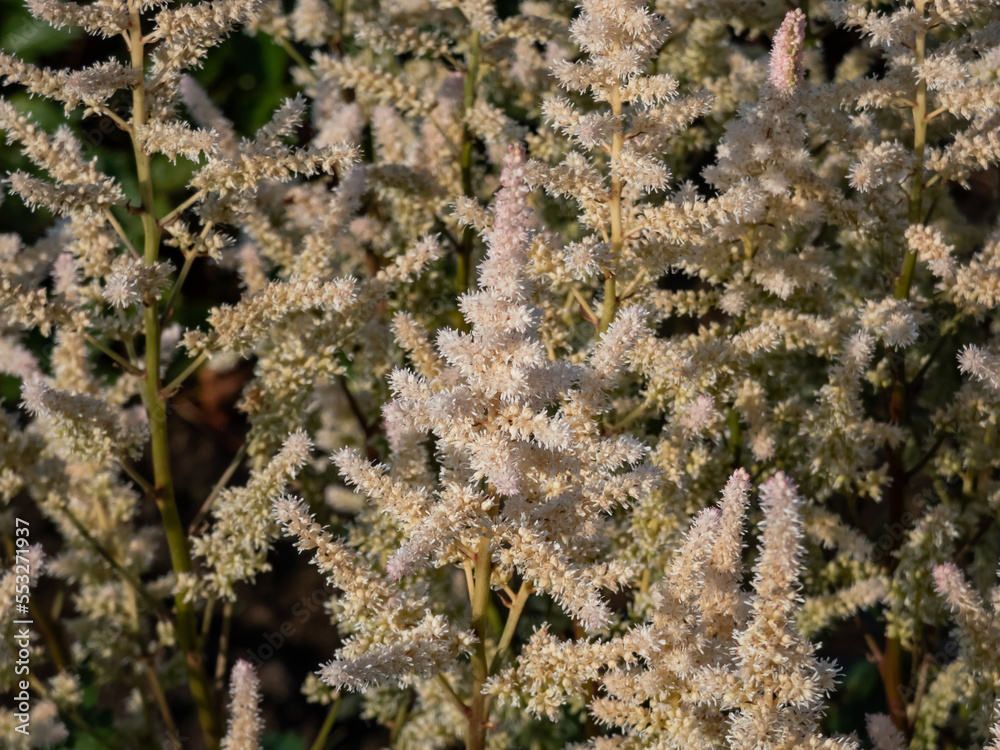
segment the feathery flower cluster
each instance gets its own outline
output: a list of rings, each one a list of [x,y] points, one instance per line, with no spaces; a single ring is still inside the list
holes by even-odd
[[[268,512],[271,499],[280,494],[308,461],[313,444],[303,432],[291,434],[284,442],[281,452],[260,471],[253,473],[247,485],[242,488],[227,488],[220,493],[212,512],[213,525],[205,534],[192,538],[192,550],[196,556],[204,557],[207,568],[203,580],[213,594],[235,598],[233,587],[236,582],[253,579],[257,573],[269,569],[266,559],[266,551],[277,534]]]
[[[509,579],[515,572],[538,591],[548,593],[590,630],[607,625],[611,615],[599,589],[624,585],[632,571],[625,565],[592,565],[592,559],[606,542],[608,513],[634,496],[647,493],[655,481],[655,472],[641,462],[647,448],[629,438],[602,439],[591,418],[607,408],[607,396],[626,353],[645,329],[640,309],[627,309],[607,332],[585,366],[549,362],[537,334],[538,312],[528,304],[531,290],[524,273],[531,237],[523,152],[515,146],[506,158],[479,280],[480,290],[463,296],[458,305],[471,329],[468,333],[445,328],[437,338],[440,371],[431,378],[401,369],[390,376],[395,398],[385,407],[386,429],[394,451],[414,454],[426,434],[433,434],[443,461],[439,490],[430,497],[421,484],[411,488],[388,479],[384,468],[370,466],[347,448],[333,457],[343,475],[395,518],[407,539],[386,564],[394,579],[418,571],[429,562],[438,566],[462,560],[462,552],[485,543],[497,576]],[[625,464],[636,468],[619,473]]]
[[[228,713],[216,688],[231,658],[231,621],[256,600],[259,573],[298,577],[304,560],[274,556],[287,536],[330,584],[329,639],[315,645],[325,656],[301,688],[306,698],[387,726],[399,750],[610,748],[1000,748],[997,552],[1000,547],[1000,237],[994,176],[1000,163],[1000,4],[983,0],[840,0],[792,8],[776,0],[587,0],[558,2],[271,0],[26,0],[33,22],[87,33],[84,69],[47,67],[0,50],[0,129],[9,150],[0,212],[35,209],[40,222],[0,236],[0,392],[11,394],[0,413],[0,537],[18,540],[12,518],[28,518],[48,547],[27,549],[40,626],[32,635],[32,737],[22,739],[13,712],[0,708],[0,729],[15,748],[88,742],[109,733],[91,705],[108,706],[116,746],[147,747],[183,727],[177,707],[193,705],[207,750],[258,750],[267,718],[287,716],[266,675],[242,660],[232,664]],[[245,33],[244,44],[289,76],[260,79],[260,107],[234,106],[199,68],[219,43]],[[23,583],[9,554],[0,578],[0,691],[17,687],[9,609]],[[229,467],[204,471],[183,421],[244,441]]]
[[[233,667],[231,675],[230,694],[230,716],[228,730],[222,742],[222,750],[259,750],[262,730],[259,705],[260,701],[260,691],[259,680],[251,663],[239,659]]]
[[[814,646],[797,636],[793,618],[798,598],[802,535],[801,502],[793,485],[780,473],[761,487],[764,531],[749,598],[742,591],[742,535],[750,485],[749,476],[741,468],[728,481],[720,507],[704,510],[693,522],[661,586],[654,594],[651,621],[602,646],[589,643],[553,643],[545,631],[537,631],[517,666],[495,678],[489,689],[506,703],[528,695],[528,710],[553,716],[555,708],[589,680],[597,680],[606,695],[591,702],[591,712],[601,723],[619,728],[644,743],[663,735],[689,747],[800,747],[817,741],[823,698],[832,688],[836,667],[814,656]],[[856,748],[849,739],[825,739],[822,747]],[[551,671],[553,661],[570,675],[569,679]]]

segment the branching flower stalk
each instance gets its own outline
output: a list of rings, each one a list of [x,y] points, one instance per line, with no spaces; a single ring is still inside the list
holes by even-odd
[[[919,76],[912,108],[913,139],[912,143],[913,159],[913,170],[911,178],[908,202],[908,219],[911,226],[921,225],[924,221],[923,208],[925,158],[928,118],[927,105],[927,79]],[[920,22],[917,26],[913,47],[916,68],[920,69],[925,63],[927,32],[925,27],[926,11],[926,0],[914,0],[914,6]],[[895,290],[896,299],[905,299],[909,298],[917,257],[915,249],[907,248]]]
[[[925,154],[927,134],[927,78],[918,76],[912,108],[913,139],[912,143],[913,163],[908,196],[908,222],[911,227],[922,225],[924,218],[923,209]],[[889,709],[889,715],[897,729],[910,736],[912,732],[903,697],[903,677],[902,648],[898,638],[887,638],[883,651],[877,654],[877,663]],[[891,482],[889,495],[888,518],[890,524],[897,524],[905,511],[907,486],[909,482],[901,452],[897,446],[886,445]],[[907,404],[907,384],[905,353],[894,350],[889,354],[892,382],[889,397],[889,410],[892,417],[901,423],[909,419]],[[916,248],[907,247],[904,251],[902,264],[894,291],[896,299],[907,300],[910,296],[917,259]],[[914,35],[913,50],[915,69],[919,70],[925,63],[927,37],[925,0],[914,0],[914,6],[919,20]]]
[[[608,267],[604,269],[604,299],[598,331],[604,333],[616,316],[618,307],[617,284],[618,262],[623,248],[622,197],[623,177],[616,163],[620,162],[624,138],[624,127],[622,117],[622,94],[620,85],[616,80],[610,87],[609,101],[612,115],[612,131],[609,155],[611,163],[611,182],[609,195],[610,229],[610,242],[611,256]]]
[[[489,677],[489,665],[487,653],[488,623],[488,610],[491,589],[492,559],[491,538],[484,536],[480,541],[476,549],[474,571],[474,587],[471,593],[471,628],[477,637],[477,643],[471,655],[472,673],[471,698],[469,707],[466,746],[467,750],[484,750],[486,746],[486,736],[489,717],[487,706],[487,698],[483,689]]]
[[[151,457],[154,475],[153,493],[165,530],[173,572],[179,577],[189,574],[192,562],[185,529],[176,502],[171,465],[167,419],[167,398],[161,390],[161,324],[158,306],[152,300],[143,302],[145,344],[145,364],[143,400],[147,414],[150,433]],[[137,139],[137,130],[147,124],[145,85],[145,43],[138,0],[129,0],[128,44],[133,72],[138,84],[132,87],[132,114],[131,133],[141,204],[139,208],[144,235],[143,263],[153,267],[159,259],[161,229],[155,214],[155,199],[150,157]],[[211,750],[219,746],[220,736],[210,685],[197,635],[197,616],[192,605],[180,595],[175,600],[175,624],[178,646],[184,655],[190,690],[197,709],[206,747]]]
[[[474,137],[466,118],[475,105],[480,76],[481,34],[478,29],[472,29],[469,34],[466,66],[463,76],[463,95],[462,116],[463,122],[459,152],[462,191],[465,198],[476,200],[473,183],[473,157]],[[466,226],[462,230],[456,261],[456,287],[459,294],[464,294],[469,290],[470,282],[472,245],[476,234],[471,226]]]

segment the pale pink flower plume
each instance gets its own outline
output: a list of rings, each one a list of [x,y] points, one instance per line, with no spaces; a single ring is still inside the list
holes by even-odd
[[[789,12],[773,38],[772,48],[769,65],[769,81],[776,89],[784,94],[791,94],[803,78],[803,49],[806,27],[806,16],[799,8]]]

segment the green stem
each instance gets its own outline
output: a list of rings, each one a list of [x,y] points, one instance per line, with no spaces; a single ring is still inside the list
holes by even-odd
[[[727,424],[729,431],[730,447],[732,458],[732,465],[734,469],[739,467],[741,463],[742,443],[743,445],[740,421],[740,415],[736,409],[731,408],[728,415]]]
[[[172,714],[169,703],[161,683],[156,673],[155,666],[151,657],[145,655],[142,659],[144,664],[149,682],[152,691],[162,718],[170,735],[175,737],[179,737],[177,726]]]
[[[482,689],[489,675],[489,669],[486,652],[486,642],[488,634],[488,607],[491,589],[491,539],[485,535],[480,541],[476,552],[471,626],[478,638],[471,660],[473,681],[466,742],[466,750],[484,750],[486,742],[486,735],[488,716],[487,696],[483,694]]]
[[[618,264],[624,244],[622,221],[621,200],[623,184],[620,176],[617,172],[616,162],[619,161],[624,142],[624,135],[622,119],[622,102],[620,86],[616,82],[611,88],[609,98],[614,119],[610,152],[610,161],[612,172],[609,202],[611,229],[611,244],[612,266],[605,271],[604,294],[604,302],[598,331],[603,334],[613,321],[617,313],[618,305],[616,282]]]
[[[56,669],[61,671],[67,667],[67,647],[64,639],[53,621],[58,619],[55,615],[51,616],[35,597],[30,597],[28,604],[30,613],[36,627],[43,639]],[[3,548],[8,557],[13,560],[16,554],[16,549],[12,537],[4,535],[2,539]]]
[[[579,290],[574,286],[571,290],[570,294],[578,303],[582,312],[583,316],[595,325],[599,323],[598,317],[589,304],[584,298]]]
[[[515,634],[517,625],[526,603],[533,590],[532,585],[525,580],[520,587],[516,596],[512,601],[507,620],[496,651],[490,665],[489,673],[494,675],[501,665]]]
[[[474,199],[474,192],[472,183],[473,137],[465,117],[475,104],[481,55],[480,36],[479,31],[474,31],[470,34],[467,67],[464,79],[464,95],[462,112],[463,122],[460,150],[460,164],[463,195]],[[471,256],[474,233],[472,227],[464,227],[456,261],[456,287],[460,295],[469,290],[471,277]]]
[[[152,495],[154,488],[126,459],[122,458],[119,461],[121,467],[143,491],[147,495]]]
[[[207,599],[204,611],[200,633],[200,642],[202,649],[207,642],[210,632],[214,613],[214,609],[216,602],[216,596],[211,596]]]
[[[923,179],[927,126],[927,85],[925,80],[919,80],[917,88],[915,102],[912,112],[914,131],[913,149],[914,157],[914,172],[910,187],[908,217],[910,225],[921,223],[924,185]],[[896,283],[895,294],[896,299],[905,299],[909,297],[916,260],[916,253],[911,250],[906,250],[901,271]],[[926,46],[926,31],[916,32],[914,52],[915,56],[915,66],[918,70],[924,61]],[[925,0],[915,0],[916,9],[920,16],[924,16]]]
[[[29,602],[29,608],[34,624],[42,636],[49,654],[55,667],[59,671],[66,669],[68,663],[67,648],[64,640],[57,630],[55,623],[51,621],[44,607],[38,606],[33,597]]]
[[[128,237],[123,228],[109,208],[105,208],[104,213],[105,217],[131,254],[136,258],[140,257],[138,252]]]
[[[461,713],[463,715],[468,717],[469,708],[455,691],[443,673],[438,673],[435,678],[438,683],[442,688],[447,696]]]
[[[333,0],[333,5],[334,11],[337,17],[337,33],[331,45],[339,55],[343,55],[343,49],[345,36],[346,20],[346,15],[348,8],[348,4],[347,0]]]
[[[110,552],[95,538],[89,532],[66,505],[61,505],[60,510],[66,517],[77,532],[133,589],[150,607],[153,612],[161,619],[169,621],[169,614],[161,602],[152,596],[135,574],[120,564]]]
[[[914,156],[914,172],[910,186],[908,219],[910,226],[923,222],[923,177],[927,127],[927,84],[922,79],[918,84],[912,113],[914,130],[913,150]],[[902,676],[901,644],[898,638],[889,638],[878,666],[891,717],[896,727],[910,737],[911,731],[907,721],[906,706],[901,694]],[[900,451],[887,445],[887,460],[891,481],[888,503],[889,523],[898,523],[905,509],[907,476]],[[905,355],[894,352],[889,355],[892,378],[889,406],[889,419],[902,426],[907,420]],[[907,249],[895,289],[895,298],[907,299],[910,293],[916,261],[916,253]],[[926,47],[926,31],[920,30],[915,33],[915,66],[918,70],[924,62]],[[914,0],[919,17],[924,18],[926,0]]]
[[[617,312],[617,300],[616,277],[613,272],[605,278],[604,285],[604,301],[601,318],[598,329],[600,333],[606,332],[614,318]]]
[[[396,747],[400,735],[410,717],[410,708],[413,697],[412,690],[408,690],[403,696],[391,728],[390,737],[390,747]]]
[[[313,81],[316,82],[316,77],[311,68],[308,60],[285,38],[279,38],[275,40],[279,44],[298,66],[300,66]]]
[[[934,456],[946,440],[948,436],[947,433],[941,432],[929,450],[925,452],[912,467],[904,472],[905,476],[908,478],[915,476]]]
[[[189,526],[188,531],[188,535],[193,535],[207,516],[220,492],[224,489],[243,460],[247,452],[247,443],[244,443],[232,460],[222,475],[213,487],[196,516]]]
[[[533,591],[533,587],[529,581],[523,581],[516,595],[511,603],[508,615],[497,649],[489,666],[488,675],[495,674],[502,665],[505,657],[509,651],[519,621],[527,601]],[[487,696],[484,709],[485,716],[488,718],[493,695]]]
[[[130,329],[129,323],[122,308],[116,307],[115,312],[119,321],[123,335],[123,342],[131,365],[141,372],[139,368],[139,360],[134,343],[134,337]],[[136,255],[137,260],[140,257]]]
[[[221,693],[223,688],[227,663],[229,641],[232,621],[233,609],[234,606],[232,601],[226,601],[223,606],[223,616],[221,630],[219,639],[216,663],[215,668],[215,683],[217,690]]]
[[[154,476],[154,494],[166,535],[173,571],[177,577],[191,572],[191,559],[185,532],[176,502],[170,462],[165,401],[160,390],[160,322],[156,305],[150,304],[144,308],[145,336],[145,378],[143,398],[147,412],[151,438],[151,452]],[[140,7],[136,0],[128,0],[130,20],[128,31],[130,42],[131,64],[141,83],[132,88],[132,138],[141,203],[141,216],[144,234],[143,258],[147,265],[156,264],[159,255],[160,227],[154,213],[154,190],[149,156],[142,151],[135,133],[147,123],[144,77],[145,60]],[[185,657],[189,687],[197,709],[206,747],[211,750],[219,747],[220,739],[202,655],[197,647],[197,625],[193,606],[178,596],[175,600],[175,630],[178,647]]]
[[[341,700],[339,694],[333,701],[321,727],[314,741],[311,746],[311,750],[323,750],[327,742],[330,733],[336,721],[340,706]]]
[[[197,253],[193,250],[185,254],[184,262],[180,271],[167,297],[159,323],[161,327],[166,324],[172,313],[175,300],[190,270]]]
[[[207,359],[209,354],[203,352],[193,359],[182,372],[165,386],[160,390],[167,398],[174,393],[192,373],[196,371]]]
[[[158,226],[162,229],[171,223],[185,210],[202,198],[206,194],[207,190],[201,189],[196,192],[166,215],[157,221]]]
[[[124,371],[137,376],[143,376],[143,371],[134,366],[128,361],[100,342],[90,334],[84,334],[85,338],[89,343],[114,361],[122,367]]]
[[[649,409],[650,405],[649,401],[644,400],[631,411],[618,423],[613,426],[614,431],[618,432],[624,429],[634,421],[642,416]]]

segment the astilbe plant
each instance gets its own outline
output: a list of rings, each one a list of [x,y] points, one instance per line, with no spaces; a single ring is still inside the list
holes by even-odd
[[[29,0],[36,22],[83,29],[108,48],[104,61],[79,70],[45,69],[0,50],[0,74],[9,88],[113,124],[129,140],[128,161],[90,153],[68,122],[47,133],[21,93],[0,99],[0,129],[22,160],[5,178],[5,192],[53,221],[43,236],[0,235],[0,372],[16,394],[0,415],[0,526],[12,551],[14,518],[31,515],[32,658],[30,737],[6,704],[0,711],[5,746],[263,748],[276,697],[228,639],[261,574],[304,577],[308,557],[328,583],[330,635],[301,692],[330,708],[312,747],[324,748],[340,711],[385,725],[395,748],[873,748],[1000,747],[998,593],[1000,458],[1000,231],[996,179],[1000,150],[1000,7],[988,0],[810,3],[595,0],[494,5],[486,1],[214,0],[199,3]],[[242,446],[212,492],[194,500],[171,405],[195,374],[238,372],[248,373],[237,404],[248,425]],[[212,48],[236,32],[287,53],[295,90],[254,133],[242,134],[197,70]],[[21,583],[13,566],[0,577],[0,685],[16,687],[13,597]],[[211,306],[203,315],[185,296],[214,264],[240,295],[201,284]],[[161,183],[168,173],[184,175],[183,195]],[[243,486],[226,486],[245,461],[250,474]],[[94,694],[113,717],[96,726]],[[305,554],[288,564],[283,537]],[[970,205],[970,184],[989,211]]]

